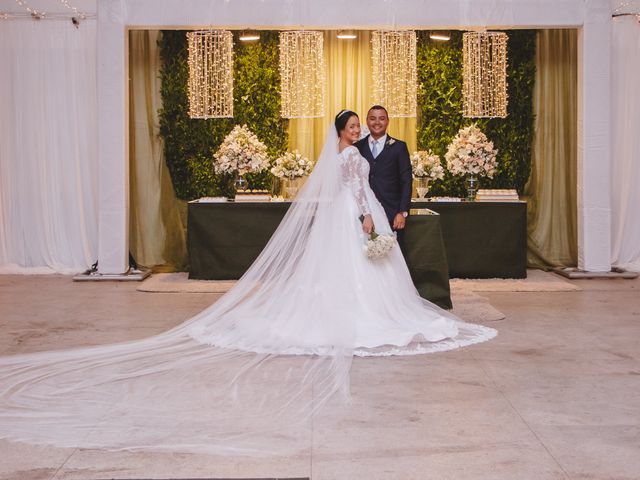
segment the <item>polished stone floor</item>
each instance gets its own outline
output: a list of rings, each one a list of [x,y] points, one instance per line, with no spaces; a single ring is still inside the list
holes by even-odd
[[[557,479],[640,479],[640,280],[580,280],[581,292],[481,292],[507,319],[490,324],[499,330],[499,337],[489,342],[450,352],[403,358],[355,359],[352,369],[353,412],[338,427],[329,429],[317,424],[305,450],[293,458],[248,459],[181,454],[155,454],[41,447],[0,441],[0,479],[23,480],[86,480],[116,478],[201,478],[310,477],[315,480],[351,479],[431,479],[440,480],[485,479],[534,480]],[[0,354],[5,355],[142,338],[180,323],[217,299],[218,294],[177,294],[137,292],[135,283],[75,283],[65,276],[0,276]]]

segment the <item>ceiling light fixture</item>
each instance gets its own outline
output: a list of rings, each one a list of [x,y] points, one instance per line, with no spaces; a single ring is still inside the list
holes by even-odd
[[[325,84],[324,41],[323,33],[319,31],[281,31],[280,38],[281,112],[282,118],[312,118],[324,116]]]
[[[357,37],[356,33],[352,30],[339,30],[337,34],[337,38],[340,39],[356,39]]]
[[[188,84],[189,106],[189,118],[228,118],[233,117],[233,35],[231,31],[219,30],[208,30],[187,32],[189,77]]]
[[[493,32],[480,31],[463,33],[463,117],[470,118],[505,118],[507,114],[508,97],[507,86],[507,49],[508,35],[503,32]]]
[[[430,40],[441,41],[449,41],[451,37],[451,35],[449,31],[432,31],[429,36]]]
[[[417,80],[416,47],[417,39],[415,31],[374,31],[372,35],[372,66],[373,88],[372,100],[374,104],[384,105],[388,111],[389,117],[415,117],[417,106]]]
[[[260,39],[260,33],[254,30],[245,30],[247,31],[242,31],[239,37],[240,42],[241,41],[256,41]]]

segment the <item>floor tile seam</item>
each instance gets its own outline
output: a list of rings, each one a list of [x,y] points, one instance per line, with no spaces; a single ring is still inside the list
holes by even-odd
[[[487,289],[479,290],[468,289],[468,291],[478,294],[486,293],[489,294],[534,294],[538,295],[559,294],[582,294],[595,292],[602,293],[617,293],[622,294],[637,293],[638,289],[633,287],[623,289],[603,288],[586,288],[559,290],[485,290]]]
[[[553,460],[557,466],[563,473],[566,479],[571,480],[571,476],[570,476],[556,456],[552,453],[550,449],[538,434],[526,420],[505,394],[498,388],[501,395],[510,406],[514,412],[520,419],[521,421],[535,438],[542,447]]]
[[[512,410],[535,438],[538,442],[551,458],[562,472],[567,480],[571,480],[571,477],[557,458],[550,450],[548,446],[545,444],[537,433],[525,419],[519,410],[515,407],[511,401],[496,382],[492,376],[488,373],[483,364],[479,360],[478,364],[487,378],[492,384]],[[472,352],[471,354],[472,358],[474,356]]]
[[[612,345],[609,341],[608,343],[606,335],[598,335],[598,332],[592,331],[586,331],[583,329],[584,332],[590,340],[596,347],[600,346],[605,345],[615,351],[617,345]],[[634,356],[632,353],[629,360],[640,361],[640,356]],[[606,353],[616,356],[610,352]]]
[[[631,281],[618,284],[608,283],[607,287],[597,285],[593,285],[577,283],[570,283],[577,286],[582,289],[579,291],[621,291],[636,290],[638,287],[638,281]],[[607,282],[613,282],[625,280],[633,280],[631,279],[611,279]],[[621,286],[624,288],[612,289],[611,285],[619,287]]]
[[[63,469],[66,464],[68,463],[72,456],[76,454],[77,453],[79,449],[78,448],[74,448],[73,450],[68,456],[56,470],[54,474],[51,476],[49,480],[57,480],[56,478]]]
[[[618,422],[611,423],[611,422],[605,423],[607,422],[596,423],[592,422],[584,423],[568,423],[564,422],[560,423],[547,423],[531,421],[527,423],[533,428],[539,427],[566,428],[599,428],[603,429],[612,428],[640,428],[640,421],[632,422],[630,423],[626,422],[622,423]]]
[[[115,401],[111,406],[95,423],[91,429],[85,435],[84,439],[90,438],[93,433],[99,428],[99,424],[110,414],[108,413],[117,407],[117,406],[122,404],[125,400],[123,397],[122,399]],[[58,474],[69,461],[73,456],[81,450],[80,448],[75,448],[73,452],[69,456],[63,463],[58,470],[54,476],[50,480],[61,480],[56,478],[55,478]],[[107,448],[92,447],[88,450],[95,450],[103,452],[110,450]]]
[[[518,369],[519,372],[542,379],[555,381],[574,380],[594,380],[601,384],[603,376],[624,379],[630,376],[628,371],[613,370],[605,371],[578,371],[566,373],[559,373],[554,369],[552,364],[545,364],[546,369],[536,366],[531,367],[536,371],[526,371]],[[502,366],[509,365],[512,367],[524,367],[529,366],[524,362],[512,362],[506,363],[501,360],[481,358],[477,361],[491,364],[490,368],[495,367],[497,363]],[[630,364],[623,367],[626,370],[637,367],[640,359],[633,358],[623,360]],[[521,386],[524,383],[510,382],[515,387]],[[570,365],[577,367],[585,367],[587,366],[578,363]],[[509,382],[501,383],[496,382],[497,385],[506,386],[504,385]],[[522,382],[529,381],[529,379],[523,379]],[[635,378],[640,374],[634,374]],[[602,364],[595,364],[599,366]]]
[[[613,345],[605,339],[599,337],[598,339],[599,343],[603,343],[607,345],[609,347],[615,350],[618,347],[615,345]],[[632,358],[627,359],[632,360],[638,362],[640,362],[640,356],[634,356],[633,353],[627,355]],[[625,354],[627,354],[626,351]]]

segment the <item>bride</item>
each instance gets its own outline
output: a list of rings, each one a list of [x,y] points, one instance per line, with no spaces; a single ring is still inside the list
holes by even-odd
[[[292,452],[301,445],[315,416],[322,415],[323,407],[338,402],[331,419],[348,412],[349,374],[353,357],[421,354],[449,350],[488,340],[497,334],[493,329],[464,322],[418,296],[397,244],[382,258],[368,259],[365,250],[369,234],[392,235],[384,210],[368,185],[368,163],[352,144],[361,136],[359,118],[353,111],[344,110],[338,114],[315,168],[265,249],[234,287],[206,310],[168,332],[142,340],[88,348],[45,352],[0,358],[0,438],[63,447],[158,450],[255,455]]]

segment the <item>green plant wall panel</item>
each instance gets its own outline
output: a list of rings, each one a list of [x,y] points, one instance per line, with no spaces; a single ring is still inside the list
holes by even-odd
[[[462,117],[462,32],[452,32],[450,42],[439,42],[429,39],[429,32],[418,32],[417,60],[418,76],[418,128],[417,137],[419,149],[430,149],[441,157],[443,163],[447,147],[460,128],[476,122],[498,150],[498,170],[493,179],[481,178],[480,188],[516,188],[521,194],[530,175],[534,117],[532,107],[535,67],[536,31],[528,30],[508,31],[508,116],[503,119],[468,119]],[[464,178],[452,176],[447,172],[443,180],[434,181],[430,188],[430,195],[447,196],[465,196]]]
[[[262,31],[260,42],[244,43],[235,38],[234,103],[234,119],[189,119],[188,112],[187,83],[188,75],[186,31],[164,31],[160,44],[163,63],[161,71],[163,107],[160,112],[160,132],[164,142],[166,159],[178,198],[186,200],[207,196],[228,195],[233,179],[226,175],[214,175],[212,165],[213,155],[228,132],[237,124],[246,124],[265,143],[273,159],[287,150],[287,121],[280,118],[279,70],[278,65],[278,32]],[[481,188],[515,188],[521,193],[529,177],[533,136],[533,119],[532,102],[535,73],[536,32],[529,30],[508,31],[508,116],[504,119],[480,119],[476,122],[499,150],[498,158],[499,168],[493,179],[481,179]],[[417,57],[418,75],[418,122],[417,137],[419,149],[431,149],[444,159],[447,146],[460,128],[475,120],[462,118],[462,32],[452,32],[451,40],[445,43],[430,41],[427,32],[418,33]],[[432,182],[430,195],[451,196],[464,196],[464,179],[446,174],[444,180]],[[270,173],[248,175],[252,188],[269,188],[271,181]]]
[[[287,150],[287,122],[280,118],[279,70],[278,63],[278,32],[263,31],[259,42],[241,43],[234,33],[234,119],[190,119],[188,115],[187,83],[188,79],[188,51],[185,31],[163,31],[160,47],[163,64],[161,70],[161,91],[163,106],[160,112],[160,133],[163,138],[166,160],[178,199],[189,200],[203,196],[214,196],[227,195],[233,180],[229,175],[214,175],[212,165],[213,155],[235,124],[246,124],[267,147],[271,157],[275,158]],[[266,173],[247,175],[251,188],[270,188],[271,174]]]

